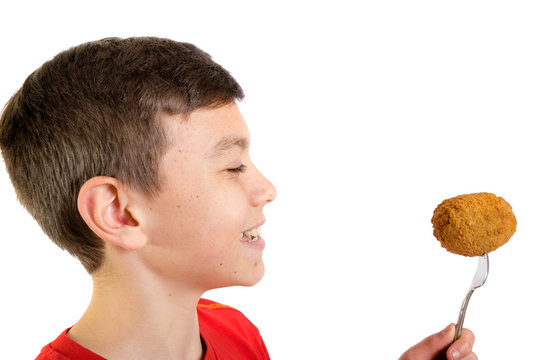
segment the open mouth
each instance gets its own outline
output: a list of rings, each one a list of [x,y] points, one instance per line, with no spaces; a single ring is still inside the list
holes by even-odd
[[[254,242],[258,240],[259,239],[260,231],[260,227],[256,227],[252,229],[244,232],[240,234],[240,240],[243,241],[250,242]]]

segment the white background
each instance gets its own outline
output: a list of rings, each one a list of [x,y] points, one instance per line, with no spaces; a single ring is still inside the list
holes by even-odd
[[[540,7],[536,1],[295,1],[215,1],[133,1],[122,3],[102,0],[89,2],[21,1],[0,5],[0,102],[5,103],[33,70],[60,51],[79,43],[110,36],[159,36],[195,43],[236,76],[248,96],[240,106],[252,133],[252,159],[278,189],[278,199],[267,207],[265,228],[267,276],[255,287],[216,290],[206,296],[241,309],[260,329],[273,359],[395,359],[416,342],[456,320],[459,307],[476,268],[476,259],[449,254],[434,240],[430,221],[433,209],[443,199],[465,193],[488,191],[503,197],[512,205],[518,220],[518,230],[508,244],[492,253],[489,279],[471,300],[465,325],[477,334],[475,349],[480,359],[536,359],[540,300],[538,278],[540,199],[540,130],[535,126],[540,117]],[[44,345],[78,320],[89,300],[92,280],[75,260],[52,245],[18,203],[2,163],[0,170],[0,325],[3,359],[32,359]]]

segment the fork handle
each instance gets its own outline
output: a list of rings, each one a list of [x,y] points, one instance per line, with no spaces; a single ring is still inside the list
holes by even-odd
[[[461,335],[464,321],[469,301],[474,291],[474,287],[473,289],[470,289],[463,301],[456,326],[456,330],[454,338],[455,342]]]
[[[470,289],[469,291],[463,300],[458,319],[456,326],[456,331],[455,333],[453,342],[455,342],[461,335],[463,327],[463,325],[469,301],[474,291],[474,289]],[[446,353],[447,349],[449,348],[445,348],[434,360],[447,360]]]

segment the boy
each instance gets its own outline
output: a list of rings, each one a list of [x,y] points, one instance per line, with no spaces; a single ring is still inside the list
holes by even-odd
[[[53,241],[79,259],[93,278],[94,288],[90,304],[80,321],[42,349],[39,359],[270,359],[256,327],[237,310],[200,298],[206,290],[233,285],[254,285],[265,273],[262,258],[264,243],[259,227],[264,224],[263,207],[275,198],[275,188],[254,166],[249,157],[249,132],[235,102],[243,98],[243,91],[230,74],[194,45],[155,38],[111,39],[83,44],[61,53],[32,74],[7,104],[0,121],[0,145],[5,162],[19,199]],[[445,332],[417,345],[403,355],[405,360],[436,353],[450,345],[453,327],[449,326]],[[471,356],[472,334],[465,332],[461,340],[451,346]]]

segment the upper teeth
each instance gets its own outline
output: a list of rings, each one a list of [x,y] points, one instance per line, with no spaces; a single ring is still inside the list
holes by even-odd
[[[260,227],[256,227],[256,228],[246,231],[242,233],[241,237],[246,236],[250,238],[250,241],[253,241],[257,239],[260,234]]]

